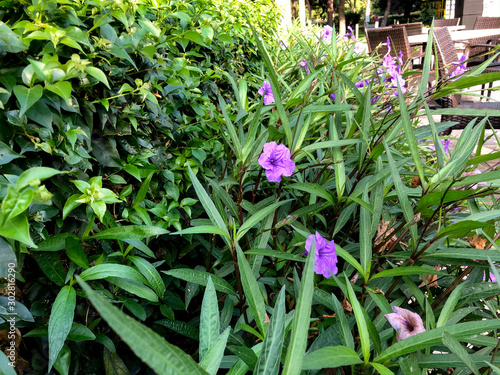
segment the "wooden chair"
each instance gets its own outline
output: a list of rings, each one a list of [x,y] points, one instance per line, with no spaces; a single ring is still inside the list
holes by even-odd
[[[459,22],[460,22],[460,18],[453,18],[449,19],[435,19],[434,22],[434,27],[441,27],[454,26],[458,26]]]
[[[500,39],[500,35],[493,35],[485,37],[471,39],[468,44],[470,64],[479,64],[487,58],[483,55],[490,51],[491,47],[486,46],[493,44],[493,45],[498,44]],[[487,17],[477,16],[473,29],[476,30],[485,29],[500,28],[500,17]]]
[[[437,67],[440,78],[439,84],[448,81],[450,74],[458,67],[457,63],[459,59],[455,46],[448,29],[446,27],[442,28],[434,28],[434,36],[438,57]],[[454,108],[491,109],[496,109],[500,110],[500,102],[481,102],[463,101],[461,95],[452,95],[442,98],[442,108]],[[474,117],[455,114],[453,115],[442,115],[441,122],[447,121],[458,122],[458,124],[447,129],[446,134],[450,134],[452,129],[463,129],[471,121],[476,117]],[[500,117],[489,117],[489,121],[495,129],[500,129]],[[485,69],[483,73],[500,72],[500,66],[490,66]]]

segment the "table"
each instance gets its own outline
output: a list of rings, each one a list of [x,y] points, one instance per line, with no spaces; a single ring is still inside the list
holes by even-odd
[[[458,42],[465,42],[471,39],[492,36],[492,37],[500,35],[500,28],[496,28],[494,29],[468,30],[463,30],[455,31],[450,33],[452,40]],[[427,43],[428,37],[428,33],[424,33],[418,35],[408,36],[408,40],[411,45],[419,45]]]
[[[463,30],[467,27],[464,25],[458,25],[454,26],[446,26],[450,32],[458,31],[461,30]],[[424,33],[428,34],[428,33],[430,30],[430,28],[424,27],[422,31]]]

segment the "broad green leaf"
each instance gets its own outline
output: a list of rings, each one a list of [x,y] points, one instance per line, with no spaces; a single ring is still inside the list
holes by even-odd
[[[70,331],[72,326],[76,304],[76,292],[72,286],[64,286],[59,292],[52,306],[48,327],[49,353],[49,358],[48,371],[50,371],[59,354]]]
[[[71,352],[68,346],[64,345],[59,353],[58,357],[53,366],[61,375],[68,375],[71,363]]]
[[[327,368],[335,368],[359,364],[363,363],[358,354],[351,348],[343,346],[327,346],[306,355],[302,366],[302,370],[311,370]]]
[[[135,198],[133,203],[132,208],[135,209],[142,203],[146,196],[148,191],[151,179],[153,176],[155,172],[153,170],[146,178],[142,183],[140,188]]]
[[[0,165],[4,165],[9,163],[13,160],[19,158],[24,158],[25,156],[19,154],[13,151],[9,146],[4,143],[0,141]]]
[[[393,358],[417,351],[418,350],[440,344],[442,341],[442,335],[445,330],[459,340],[467,340],[470,336],[500,328],[500,320],[494,320],[474,321],[470,322],[460,323],[450,326],[439,327],[407,338],[394,344],[382,352],[379,356],[374,359],[374,362],[383,363]]]
[[[48,251],[53,252],[61,250],[66,247],[66,241],[69,237],[74,240],[79,241],[78,237],[71,233],[62,233],[57,235],[49,237],[49,238],[41,242],[37,245],[38,247],[33,251]]]
[[[252,371],[253,371],[256,365],[257,361],[257,357],[252,349],[249,348],[245,346],[227,345],[227,349],[233,353],[239,358],[245,362]]]
[[[264,336],[266,331],[265,326],[265,304],[263,296],[256,279],[249,264],[238,243],[236,243],[236,247],[238,266],[240,273],[243,290],[249,306],[258,328],[261,334]]]
[[[137,225],[131,225],[127,226],[114,227],[105,229],[94,235],[88,237],[85,239],[108,239],[123,240],[132,239],[141,240],[148,237],[157,236],[164,234],[169,233],[169,231],[160,227],[155,226]]]
[[[439,354],[424,354],[419,357],[418,362],[419,367],[427,369],[430,368],[439,368],[447,370],[451,367],[464,367],[464,363],[457,355],[453,354]],[[485,355],[471,354],[470,356],[474,362],[477,367],[484,367],[486,362],[491,364],[492,360],[491,356]],[[497,355],[494,362],[496,365],[500,365],[500,359]]]
[[[146,364],[154,371],[159,374],[180,375],[206,375],[207,373],[193,361],[193,359],[176,346],[170,344],[158,334],[125,314],[116,307],[106,301],[100,296],[86,283],[80,277],[76,276],[77,280],[100,315],[141,360]]]
[[[105,277],[105,280],[117,286],[126,291],[139,297],[147,300],[153,302],[158,302],[159,300],[157,294],[150,288],[143,283],[133,279],[126,278],[113,276]]]
[[[187,39],[193,42],[202,46],[206,47],[206,44],[204,43],[203,38],[197,31],[193,30],[188,30],[183,36]]]
[[[255,375],[279,375],[280,361],[283,348],[285,332],[285,294],[286,290],[284,285],[281,289],[276,301],[273,314],[271,318],[269,328],[263,343],[263,345],[253,373]]]
[[[80,242],[78,239],[72,236],[67,236],[65,239],[65,243],[66,253],[71,260],[76,264],[84,269],[89,268],[89,262],[87,256],[84,251]]]
[[[61,264],[59,259],[58,254],[50,252],[33,252],[33,255],[38,264],[40,268],[49,279],[57,285],[62,286],[65,284],[66,274],[65,270]]]
[[[223,357],[230,331],[231,331],[231,327],[227,327],[225,331],[221,334],[216,339],[205,354],[200,362],[200,366],[210,375],[217,375],[219,368],[221,362]]]
[[[106,263],[108,264],[100,264],[93,266],[81,273],[80,277],[85,281],[95,280],[99,279],[103,279],[109,277],[115,277],[135,280],[143,284],[147,284],[146,280],[138,271],[131,267],[126,265],[118,264]]]
[[[462,346],[458,340],[446,331],[442,333],[443,344],[447,346],[453,354],[457,355],[463,362],[475,375],[480,374],[477,367],[465,348]]]
[[[436,235],[436,239],[445,237],[454,238],[460,238],[465,236],[466,234],[475,229],[483,228],[487,226],[487,224],[475,221],[465,220],[451,224],[439,231]]]
[[[160,299],[162,298],[165,291],[165,285],[160,275],[156,269],[151,263],[144,259],[140,257],[134,256],[130,256],[128,259],[132,261],[132,262],[146,279],[149,283]]]
[[[240,240],[244,235],[248,231],[254,226],[259,223],[276,210],[282,205],[291,201],[291,199],[280,202],[277,202],[260,210],[248,218],[246,218],[243,224],[239,229],[236,235],[236,240]]]
[[[394,373],[386,367],[383,365],[379,363],[370,363],[380,375],[394,375]]]
[[[168,319],[163,319],[161,320],[155,321],[155,323],[161,325],[170,329],[175,332],[187,337],[193,340],[199,340],[199,330],[194,326],[182,321],[178,320],[173,321]]]
[[[129,239],[123,239],[122,241],[131,245],[145,254],[153,258],[156,258],[154,253],[150,250],[148,246],[138,239],[133,239],[127,238]]]
[[[335,315],[341,339],[344,346],[349,348],[354,349],[354,339],[343,308],[336,296],[332,292],[331,296],[334,307]]]
[[[19,190],[29,185],[35,187],[39,186],[41,181],[54,176],[54,175],[68,173],[63,171],[59,171],[55,169],[46,167],[35,167],[27,170],[22,173],[19,177],[16,184],[16,189]]]
[[[210,276],[214,284],[215,289],[223,293],[230,294],[236,297],[236,293],[231,285],[225,280],[220,277],[214,275],[207,272],[192,269],[184,268],[178,268],[165,271],[160,271],[166,274],[186,281],[194,283],[199,285],[206,286],[208,281],[209,276]]]
[[[52,84],[48,84],[44,87],[48,90],[56,94],[65,100],[67,104],[69,104],[69,100],[71,96],[71,92],[72,88],[71,83],[67,81],[62,81]]]
[[[314,285],[315,240],[314,239],[308,255],[302,276],[301,285],[294,316],[290,340],[287,350],[286,358],[284,364],[283,374],[289,375],[300,374],[307,345],[307,341],[310,325],[310,319]]]
[[[19,117],[22,117],[30,107],[34,105],[41,98],[43,94],[43,87],[40,85],[36,85],[31,88],[19,85],[13,87],[13,91],[18,101],[19,101],[20,107]]]
[[[214,344],[216,340],[220,335],[220,324],[219,311],[216,291],[210,275],[208,279],[201,307],[200,320],[199,355],[200,361],[200,365],[203,360],[205,355]],[[207,367],[203,366],[207,371]]]

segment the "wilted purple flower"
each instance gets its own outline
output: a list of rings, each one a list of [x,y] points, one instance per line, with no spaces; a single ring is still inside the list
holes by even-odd
[[[335,97],[335,93],[331,93],[333,94],[329,94],[331,95],[329,96],[332,101],[335,101],[336,95]]]
[[[264,103],[265,105],[269,105],[275,103],[275,101],[271,87],[270,83],[268,81],[264,81],[262,87],[258,90],[258,94],[265,97],[264,98]]]
[[[315,241],[315,265],[314,270],[316,274],[320,274],[327,278],[333,274],[334,275],[338,273],[337,265],[337,261],[338,261],[334,242],[333,240],[329,242],[324,238],[316,231],[315,235],[310,235],[307,239],[305,245],[305,249],[307,249],[303,252],[307,255],[311,249],[313,237]]]
[[[329,25],[325,25],[323,28],[323,29],[320,34],[320,36],[324,42],[330,41],[333,32],[333,28]]]
[[[269,181],[274,182],[281,182],[281,176],[290,177],[295,169],[295,164],[290,156],[290,151],[284,144],[277,145],[275,141],[264,144],[263,151],[258,160],[259,164],[265,169],[266,175]]]
[[[388,321],[393,328],[398,331],[396,337],[397,341],[403,340],[411,336],[413,336],[426,331],[423,325],[423,321],[419,315],[406,309],[400,308],[401,307],[392,306],[393,313],[389,314],[385,314],[385,316]]]
[[[300,63],[300,67],[306,69],[306,71],[309,75],[310,72],[310,68],[309,70],[307,62],[306,60],[302,60]]]
[[[464,55],[462,55],[459,60],[458,62],[454,62],[451,64],[455,65],[459,65],[454,71],[450,73],[449,77],[451,78],[461,74],[464,73],[466,69],[465,64],[462,63],[466,60],[466,56]],[[452,79],[451,81],[455,81],[459,78],[454,78],[456,79]]]
[[[354,42],[356,39],[353,30],[351,26],[346,27],[348,28],[349,32],[345,34],[344,34],[343,38],[344,42],[347,42],[350,37]]]

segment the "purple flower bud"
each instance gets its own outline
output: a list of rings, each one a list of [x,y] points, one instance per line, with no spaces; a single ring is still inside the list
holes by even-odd
[[[306,69],[306,71],[309,75],[310,71],[308,67],[307,61],[306,60],[302,60],[300,63],[300,67]]]
[[[264,103],[265,105],[269,105],[275,103],[275,101],[271,87],[270,83],[268,81],[264,81],[262,87],[258,90],[258,94],[265,97],[264,98]]]
[[[259,164],[265,169],[266,175],[269,181],[274,182],[281,182],[281,176],[290,177],[295,169],[295,164],[290,156],[290,151],[284,144],[277,145],[275,141],[264,144],[263,151],[258,160]]]
[[[335,97],[335,93],[331,93],[333,94],[329,94],[331,95],[329,96],[332,101],[335,101],[336,95]]]
[[[324,238],[316,231],[315,235],[310,235],[307,239],[305,245],[305,249],[307,249],[303,252],[307,255],[311,249],[313,237],[315,241],[315,265],[314,270],[316,274],[320,274],[327,278],[338,273],[337,262],[338,261],[334,242],[333,240],[329,242]]]

